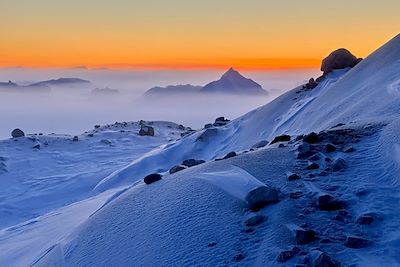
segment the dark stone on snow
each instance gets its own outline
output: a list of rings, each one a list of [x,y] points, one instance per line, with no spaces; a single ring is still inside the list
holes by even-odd
[[[276,260],[278,260],[276,261],[281,263],[286,262],[294,257],[297,254],[293,251],[291,250],[284,250],[286,251],[281,251],[278,255],[276,259]]]
[[[270,144],[273,144],[279,142],[286,142],[291,140],[291,139],[290,135],[279,135],[281,136],[276,136],[271,142]]]
[[[332,144],[326,144],[324,148],[324,151],[328,153],[332,153],[332,152],[336,151],[336,146],[335,146]]]
[[[260,141],[253,145],[252,148],[261,148],[266,146],[266,144],[267,146],[269,142],[267,140],[264,140]]]
[[[343,152],[348,153],[354,152],[354,148],[351,146],[347,146],[349,147],[345,147],[343,150]]]
[[[239,253],[235,255],[233,259],[235,262],[239,262],[243,260],[245,257],[242,253]]]
[[[205,130],[196,140],[197,141],[207,142],[208,141],[212,138],[216,136],[218,133],[218,129],[214,128],[209,128]]]
[[[290,181],[297,180],[301,178],[298,174],[292,173],[288,175],[288,180]]]
[[[78,136],[74,136],[72,140],[72,141],[76,142],[79,141],[79,140]]]
[[[249,227],[256,226],[264,222],[267,218],[266,216],[262,215],[255,215],[247,219],[244,223],[245,225]]]
[[[340,158],[339,158],[335,160],[334,161],[332,164],[332,170],[336,172],[345,169],[346,165],[346,163],[344,159]]]
[[[154,136],[155,134],[154,128],[150,126],[146,126],[142,125],[140,130],[139,131],[139,135],[142,136]]]
[[[184,131],[182,130],[185,130],[185,127],[181,124],[179,126],[178,124],[178,128],[177,126],[178,130]]]
[[[269,204],[271,204],[279,202],[279,195],[278,190],[264,186],[262,186],[257,188],[250,191],[245,198],[246,203],[247,202],[248,206],[251,210],[255,210],[260,209]]]
[[[350,67],[351,68],[357,64],[363,59],[357,58],[350,52],[347,49],[341,48],[334,51],[330,54],[324,59],[323,60],[321,66],[321,71],[323,71],[325,75],[326,74],[331,72],[336,69],[342,69]]]
[[[327,211],[332,211],[336,210],[343,209],[344,205],[344,203],[343,202],[336,199],[333,196],[326,194],[318,197],[318,201],[317,202],[319,209]]]
[[[184,160],[181,165],[188,166],[186,167],[191,167],[201,164],[205,163],[205,161],[204,160],[188,159],[186,160]]]
[[[307,167],[308,170],[312,170],[319,169],[319,165],[317,163],[313,162],[311,163],[307,166]]]
[[[99,125],[95,125],[94,128],[96,129],[102,127]]]
[[[211,128],[214,126],[210,123],[206,124],[205,124],[204,128],[206,129]]]
[[[186,169],[186,167],[181,165],[177,165],[173,167],[169,170],[170,175],[171,174],[172,174],[180,171]]]
[[[148,175],[145,177],[144,178],[144,183],[149,184],[151,184],[162,179],[162,176],[161,175],[157,173],[153,173],[153,174]]]
[[[372,241],[361,237],[353,236],[348,236],[345,243],[345,246],[351,248],[364,248],[370,246],[372,243]]]
[[[293,199],[297,199],[301,197],[303,194],[301,191],[297,191],[295,192],[291,192],[289,195],[289,197]]]
[[[41,147],[41,145],[39,144],[37,144],[31,148],[36,149],[40,149]]]
[[[335,261],[331,256],[324,252],[323,252],[319,254],[314,261],[313,267],[337,267],[341,265]]]
[[[311,133],[306,135],[303,137],[303,141],[310,144],[314,144],[319,142],[320,141],[318,136],[315,132],[311,132]]]
[[[295,140],[295,141],[299,141],[303,139],[303,135],[300,135],[296,137]]]
[[[17,138],[25,136],[25,134],[22,130],[17,128],[18,129],[14,129],[11,133],[11,135],[13,138]]]
[[[298,146],[297,151],[298,149],[297,159],[302,159],[309,158],[309,157],[314,155],[319,152],[318,148],[315,146],[307,144],[302,144]]]
[[[223,157],[223,159],[226,159],[231,158],[237,156],[237,153],[233,151],[231,152],[230,152]]]
[[[316,232],[313,230],[297,229],[296,232],[296,242],[300,244],[307,244],[313,242],[315,239],[316,241]]]
[[[209,247],[213,247],[217,245],[217,242],[210,242],[210,244],[209,242],[207,246]]]
[[[373,212],[370,212],[362,214],[357,218],[356,222],[359,224],[364,225],[370,225],[377,221],[382,220],[382,216],[379,214]]]
[[[309,83],[307,83],[303,85],[303,89],[309,89],[307,90],[314,89],[318,84],[319,83],[315,81],[314,78],[310,78],[308,82]]]

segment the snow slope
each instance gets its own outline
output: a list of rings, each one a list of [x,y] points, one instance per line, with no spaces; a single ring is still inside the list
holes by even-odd
[[[90,184],[94,190],[90,193],[93,197],[54,211],[62,217],[73,213],[74,208],[87,206],[87,213],[82,212],[76,220],[72,218],[66,230],[53,221],[54,216],[44,215],[17,227],[9,227],[0,232],[0,265],[15,266],[27,265],[42,266],[195,266],[293,266],[297,263],[311,266],[323,251],[345,266],[400,266],[400,260],[400,209],[399,181],[400,155],[399,83],[400,79],[400,34],[353,68],[333,72],[313,90],[303,90],[296,88],[264,106],[248,113],[225,126],[198,131],[139,155],[129,164]],[[269,140],[282,133],[298,135],[321,130],[334,136],[320,146],[339,138],[338,149],[330,154],[321,150],[317,159],[297,159],[296,154],[302,141],[292,141],[281,147],[276,144],[250,151],[251,146],[261,140]],[[280,190],[280,202],[255,212],[248,211],[243,197],[258,184],[263,184]],[[345,202],[344,211],[325,211],[317,207],[317,198],[325,193]],[[205,163],[168,176],[167,171],[173,166],[188,158],[205,159]],[[301,228],[314,229],[318,239],[308,244],[296,244],[294,231]],[[18,251],[33,244],[22,240],[38,238],[44,233],[43,226],[59,235],[53,238],[46,235],[39,239],[42,245],[24,250],[24,257],[18,258]],[[346,245],[347,237],[356,236],[367,239],[371,244],[363,248],[353,248]],[[278,263],[276,259],[280,252],[290,249],[295,245],[301,250],[285,263]],[[150,185],[142,183],[143,176],[153,172],[165,173],[162,180]],[[246,226],[244,221],[255,215],[263,215],[267,219],[255,226]],[[371,213],[376,217],[371,225],[359,224],[358,217]],[[211,161],[235,150],[241,155],[224,160]],[[340,158],[345,162],[343,170],[332,171],[334,162]],[[288,181],[288,172],[300,173],[301,179]],[[311,161],[319,164],[320,169],[312,170],[306,167]],[[346,146],[351,146],[354,152],[344,153]],[[345,125],[335,127],[339,122]]]

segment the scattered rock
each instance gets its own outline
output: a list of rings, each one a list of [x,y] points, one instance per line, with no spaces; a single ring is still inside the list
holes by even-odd
[[[218,129],[214,128],[209,128],[205,130],[196,140],[197,141],[207,142],[208,141],[212,138],[216,136],[218,133]]]
[[[307,144],[300,144],[297,149],[298,153],[297,155],[297,159],[305,159],[310,157],[314,155],[319,152],[318,148],[315,146]]]
[[[252,148],[260,148],[264,147],[269,144],[268,140],[264,140],[260,141],[253,145]]]
[[[35,149],[40,149],[41,147],[41,145],[39,144],[34,145],[32,148]]]
[[[245,257],[242,253],[240,253],[236,254],[233,258],[233,259],[235,262],[239,262],[243,260]]]
[[[262,215],[256,215],[252,216],[245,221],[244,224],[249,227],[256,226],[264,222],[267,218],[266,216]]]
[[[296,242],[300,244],[307,244],[313,242],[315,239],[316,241],[316,232],[313,230],[307,230],[300,228],[301,229],[297,229],[295,235],[296,233]]]
[[[206,129],[211,128],[214,126],[210,123],[206,124],[205,124],[204,128]]]
[[[317,164],[318,163],[313,162],[309,163],[309,165],[307,166],[307,170],[312,170],[319,169],[319,165]]]
[[[223,126],[227,124],[227,123],[231,121],[228,119],[223,118],[225,117],[217,117],[219,118],[215,119],[215,121],[213,125],[214,126],[218,127],[219,126]]]
[[[298,174],[293,173],[289,173],[291,174],[288,174],[288,180],[290,181],[297,180],[301,178]]]
[[[90,133],[86,136],[90,137],[94,137],[94,134],[92,133]]]
[[[217,245],[217,242],[210,242],[210,244],[209,242],[207,246],[209,247],[213,247]]]
[[[276,136],[271,142],[270,144],[273,144],[279,142],[286,142],[291,140],[291,139],[290,135],[279,135],[281,136]]]
[[[282,148],[286,146],[283,144],[279,144],[279,146],[277,147]]]
[[[324,151],[327,153],[331,153],[336,151],[336,146],[335,146],[332,144],[326,144],[324,148]]]
[[[79,141],[79,140],[78,136],[74,136],[72,140],[72,141],[76,142]]]
[[[107,139],[103,139],[99,141],[101,142],[100,143],[106,144],[109,145],[113,143],[109,140]]]
[[[347,49],[341,48],[334,51],[325,58],[322,62],[321,67],[321,71],[323,71],[325,75],[331,72],[336,69],[342,69],[350,67],[351,68],[358,64],[362,59],[358,58],[357,58],[350,52]]]
[[[22,130],[17,128],[18,129],[14,129],[11,133],[11,135],[13,138],[17,138],[25,136],[25,134]]]
[[[237,153],[233,151],[231,152],[230,152],[223,157],[223,159],[226,159],[231,158],[237,156]]]
[[[354,152],[354,148],[351,146],[347,146],[349,147],[345,147],[343,150],[343,152],[348,153]]]
[[[191,167],[201,164],[205,163],[205,161],[204,160],[188,159],[186,160],[184,160],[181,165],[188,166],[186,167]]]
[[[309,133],[311,134],[304,135],[303,140],[305,142],[311,144],[315,144],[319,142],[320,141],[318,135],[314,132]]]
[[[178,124],[178,128],[177,126],[178,130],[184,131],[182,130],[185,130],[185,127],[181,124],[179,126]]]
[[[257,188],[250,191],[245,198],[245,200],[247,203],[249,208],[253,210],[255,210],[260,209],[269,204],[275,203],[279,202],[279,197],[278,190],[264,186],[262,186]]]
[[[340,158],[339,158],[335,160],[334,161],[332,164],[332,170],[336,172],[345,169],[346,165],[346,163],[344,159]]]
[[[315,259],[313,265],[313,267],[336,267],[340,266],[331,256],[324,252],[321,252]]]
[[[310,78],[308,82],[309,83],[307,83],[303,85],[303,89],[314,89],[318,84],[319,83],[315,81],[314,78]]]
[[[281,251],[278,255],[276,259],[276,260],[278,260],[276,261],[281,263],[286,262],[294,257],[297,254],[292,250],[284,250],[286,251]]]
[[[177,165],[173,167],[169,170],[170,175],[171,174],[178,172],[187,168],[186,166],[181,165]]]
[[[344,207],[344,203],[343,202],[336,199],[333,196],[326,194],[318,197],[318,201],[317,202],[319,209],[327,211],[332,211],[341,209]]]
[[[297,199],[301,197],[303,194],[301,191],[297,191],[295,192],[291,192],[289,195],[289,197],[293,199]]]
[[[139,135],[142,136],[154,136],[155,134],[154,128],[150,126],[146,126],[142,125],[140,130],[139,131]]]
[[[144,183],[149,184],[151,184],[162,179],[162,176],[161,175],[157,173],[152,173],[154,174],[147,175],[144,179]]]
[[[95,125],[94,128],[97,129],[101,127],[100,125]]]
[[[345,246],[351,248],[362,248],[370,246],[372,243],[372,241],[361,237],[353,236],[348,236],[345,243]]]
[[[369,212],[367,213],[361,214],[356,220],[357,223],[363,225],[370,225],[379,220],[382,220],[382,216],[379,214],[373,212]]]

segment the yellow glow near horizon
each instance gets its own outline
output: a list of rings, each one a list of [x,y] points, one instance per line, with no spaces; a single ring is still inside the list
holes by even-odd
[[[384,0],[379,1],[339,0],[332,2],[307,0],[303,1],[284,0],[280,1],[257,0],[249,1],[240,0],[198,1],[168,0],[149,0],[145,1],[131,0],[109,1],[105,0],[67,1],[39,0],[35,1],[21,0],[3,0],[0,6],[2,13],[0,52],[0,66],[57,67],[71,67],[76,66],[130,68],[225,68],[229,66],[251,69],[268,69],[317,67],[321,59],[334,49],[345,46],[358,57],[366,56],[398,33],[400,1]]]

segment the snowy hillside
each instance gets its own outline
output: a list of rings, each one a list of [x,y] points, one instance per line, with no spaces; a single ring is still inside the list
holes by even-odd
[[[197,131],[167,122],[121,124],[99,127],[72,141],[72,137],[47,135],[1,141],[8,154],[1,158],[1,217],[0,244],[0,265],[17,266],[296,266],[400,266],[400,209],[399,180],[400,160],[400,34],[352,68],[334,70],[325,76],[315,88],[297,87],[268,104],[231,121],[221,118]],[[143,183],[143,177],[153,173],[160,173],[162,178],[154,174]],[[40,143],[40,149],[31,150],[36,143]]]

